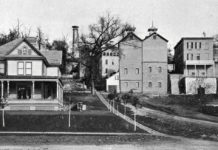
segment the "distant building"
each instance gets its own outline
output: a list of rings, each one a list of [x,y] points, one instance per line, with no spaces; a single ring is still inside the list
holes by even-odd
[[[116,73],[106,79],[106,90],[107,92],[114,93],[116,91],[118,94],[120,92],[119,87],[119,72]]]
[[[103,52],[101,57],[99,66],[100,68],[101,75],[102,77],[109,76],[112,74],[116,73],[119,69],[119,51],[117,50],[112,50],[110,49],[108,50],[104,52]]]
[[[197,94],[199,89],[203,87],[205,89],[205,93],[207,94],[212,93],[216,93],[216,83],[215,74],[216,76],[215,67],[214,57],[213,44],[213,38],[211,37],[186,37],[181,39],[175,47],[175,54],[174,58],[175,62],[175,72],[178,74],[182,74],[184,78],[183,77],[181,81],[180,86],[182,86],[181,90],[182,94],[183,92],[187,94]]]
[[[120,65],[119,69],[120,75],[120,92],[127,92],[131,90],[135,92],[141,92],[150,94],[155,95],[162,95],[167,94],[167,52],[168,54],[167,43],[168,41],[163,37],[157,33],[157,29],[152,24],[152,27],[148,29],[149,35],[142,39],[141,39],[136,35],[132,32],[130,32],[119,42],[120,58]]]
[[[36,45],[33,44],[37,41],[32,38],[19,38],[1,46],[0,47],[0,80],[1,84],[0,89],[0,94],[1,98],[6,98],[8,101],[8,105],[5,109],[12,110],[58,110],[62,109],[63,105],[63,85],[60,79],[61,75],[60,68],[62,61],[62,52],[53,50],[49,51],[43,50],[39,50]]]

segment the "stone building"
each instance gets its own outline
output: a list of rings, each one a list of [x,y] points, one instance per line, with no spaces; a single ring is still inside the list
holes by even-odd
[[[183,77],[180,81],[180,83],[178,83],[180,87],[180,93],[193,94],[197,94],[199,89],[200,88],[204,88],[206,94],[215,93],[216,93],[216,80],[215,76],[216,76],[214,57],[213,42],[213,38],[211,37],[183,37],[178,43],[175,47],[175,54],[174,58],[175,62],[175,73],[183,75]]]
[[[141,92],[150,94],[155,95],[163,95],[167,94],[167,52],[168,54],[167,43],[168,41],[163,37],[157,33],[157,29],[152,24],[152,27],[148,29],[149,35],[142,39],[140,38],[132,32],[129,32],[126,37],[125,37],[119,42],[120,56],[120,64],[119,68],[120,76],[120,92],[127,92],[131,90],[135,92]]]

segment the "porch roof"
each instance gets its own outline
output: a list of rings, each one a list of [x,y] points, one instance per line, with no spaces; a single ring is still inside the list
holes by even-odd
[[[3,80],[8,81],[59,81],[63,86],[63,84],[59,77],[51,76],[8,76],[0,75],[0,81],[5,81]]]

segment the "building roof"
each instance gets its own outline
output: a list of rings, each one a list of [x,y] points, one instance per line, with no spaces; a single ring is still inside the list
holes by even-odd
[[[159,34],[155,32],[145,37],[144,40],[145,40],[149,38],[155,34],[162,39],[167,42],[168,42],[168,40]]]
[[[132,36],[137,37],[135,38],[141,41],[142,41],[142,39],[138,37],[135,33],[131,32],[129,32],[126,36],[121,39],[118,43],[122,42],[127,39],[130,35],[134,35]]]
[[[61,65],[62,63],[62,51],[52,50],[48,51],[42,51],[40,52],[44,55],[42,56],[45,56],[47,60],[50,65]]]
[[[24,41],[23,40],[22,38],[17,38],[19,39],[16,39],[1,46],[0,47],[0,56],[4,56],[11,52],[13,50],[20,44]]]
[[[180,41],[174,46],[174,50],[182,41],[187,40],[212,40],[215,38],[211,37],[182,37]]]
[[[3,59],[8,57],[7,55],[11,53],[15,48],[19,46],[22,42],[26,42],[39,56],[36,57],[42,56],[41,57],[46,60],[44,61],[50,65],[61,65],[62,61],[62,51],[53,50],[51,51],[40,51],[30,43],[35,42],[36,38],[29,37],[31,38],[19,38],[5,44],[1,46],[0,47],[0,59]],[[31,41],[28,41],[29,40]]]

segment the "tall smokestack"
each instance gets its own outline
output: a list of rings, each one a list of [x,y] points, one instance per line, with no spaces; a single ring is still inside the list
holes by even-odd
[[[72,26],[73,33],[72,46],[72,51],[74,54],[76,50],[78,45],[79,39],[79,35],[78,30],[79,26]]]

